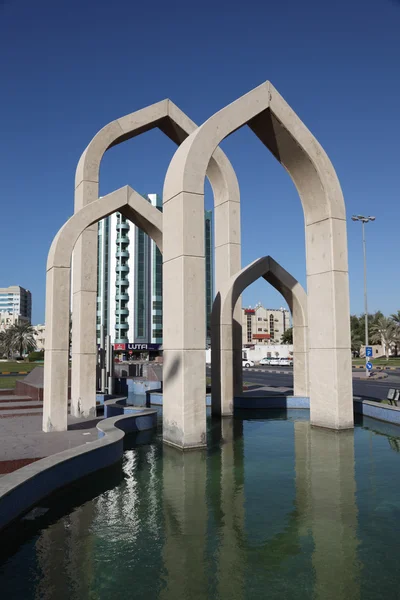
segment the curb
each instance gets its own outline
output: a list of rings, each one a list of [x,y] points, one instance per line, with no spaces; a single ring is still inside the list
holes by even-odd
[[[0,372],[0,376],[13,376],[22,375],[26,375],[29,373],[26,371],[12,372],[6,371],[4,372]]]
[[[123,439],[126,432],[138,432],[155,428],[157,423],[157,411],[149,409],[139,409],[133,414],[116,416],[100,421],[96,426],[99,436],[97,440],[61,452],[36,461],[9,474],[2,476],[0,480],[0,531],[11,523],[48,495],[80,478],[118,462],[123,454]]]

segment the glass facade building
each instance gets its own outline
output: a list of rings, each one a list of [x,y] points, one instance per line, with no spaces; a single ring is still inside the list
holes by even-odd
[[[111,336],[112,343],[122,344],[126,343],[139,344],[162,344],[162,256],[155,243],[146,234],[131,223],[121,213],[115,213],[99,222],[98,227],[97,328],[97,337],[99,343],[101,328]],[[210,317],[213,299],[213,240],[212,211],[205,211],[206,296],[207,334],[208,344],[210,336]],[[149,194],[145,199],[162,212],[162,198],[155,194]]]

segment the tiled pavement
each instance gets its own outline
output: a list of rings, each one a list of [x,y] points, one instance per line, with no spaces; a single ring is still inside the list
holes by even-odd
[[[96,423],[101,419],[85,420],[79,419],[69,416],[68,420],[70,429],[66,432],[45,433],[41,431],[42,423],[42,414],[29,414],[31,415],[0,419],[0,474],[14,470],[35,459],[42,458],[97,439]],[[18,464],[22,460],[25,464]]]

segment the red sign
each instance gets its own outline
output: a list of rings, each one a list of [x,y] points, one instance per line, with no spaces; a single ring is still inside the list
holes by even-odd
[[[253,339],[270,339],[270,334],[253,334]]]
[[[255,314],[255,309],[244,309],[245,314]]]
[[[114,344],[114,350],[121,350],[125,351],[126,347],[126,344],[124,343],[118,343]]]

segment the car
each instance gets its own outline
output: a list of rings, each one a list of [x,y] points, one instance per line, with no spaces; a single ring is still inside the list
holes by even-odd
[[[272,361],[271,357],[265,357],[261,359],[259,364],[262,365],[270,365],[271,363],[271,359]]]
[[[255,365],[254,361],[247,359],[242,359],[242,367],[247,367],[245,368],[254,367]]]
[[[282,366],[293,366],[293,359],[291,358],[280,358],[279,361],[279,365]]]
[[[271,358],[270,363],[268,364],[273,365],[279,365],[280,363],[280,359],[278,358]]]

